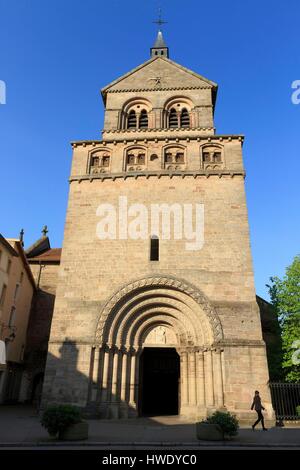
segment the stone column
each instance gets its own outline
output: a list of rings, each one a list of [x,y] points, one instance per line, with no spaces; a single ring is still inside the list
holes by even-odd
[[[109,411],[108,407],[109,389],[108,391],[109,381],[109,371],[111,352],[110,350],[106,345],[103,349],[103,363],[102,376],[100,400],[100,416],[104,418],[108,418]]]
[[[139,129],[139,125],[140,115],[141,113],[140,112],[136,112],[136,129]]]
[[[221,351],[220,349],[216,349],[213,353],[214,375],[215,390],[216,404],[220,409],[224,406],[223,385],[222,370],[221,355]]]
[[[99,373],[99,369],[100,353],[100,349],[97,347],[94,352],[94,357],[92,374],[91,379],[92,379],[91,388],[91,395],[90,399],[93,403],[97,400],[97,396],[99,388],[99,378],[100,380]]]
[[[103,374],[102,385],[101,402],[105,402],[107,401],[108,393],[108,388],[109,370],[109,366],[110,352],[109,348],[105,348],[104,351],[104,355]]]
[[[204,406],[205,404],[205,392],[204,365],[204,358],[203,351],[200,351],[196,353],[197,361],[196,366],[197,364],[197,405],[200,406]]]
[[[182,383],[181,397],[182,405],[186,405],[189,403],[188,388],[188,369],[187,352],[183,351],[181,355],[182,359],[182,374],[181,385]]]
[[[130,383],[129,398],[129,402],[131,409],[136,410],[135,395],[135,385],[136,365],[136,351],[132,349],[130,356],[131,367],[130,368]]]
[[[206,405],[209,406],[213,406],[214,404],[214,397],[213,376],[212,354],[211,350],[206,350],[204,354],[205,374],[205,389]]]
[[[114,351],[113,361],[112,380],[112,396],[111,401],[114,402],[118,401],[118,372],[119,354],[119,350],[116,348]]]
[[[118,348],[114,348],[113,353],[112,377],[111,396],[110,413],[110,417],[114,418],[118,418],[119,416],[118,390],[118,374],[119,356],[120,354]]]
[[[193,406],[197,405],[196,404],[196,377],[195,356],[195,352],[193,351],[188,353],[188,367],[189,387],[189,404]]]
[[[126,350],[123,351],[122,362],[121,382],[121,401],[123,404],[126,400],[127,379],[127,375],[128,359],[129,357],[126,351]]]
[[[120,402],[120,417],[125,418],[129,417],[128,416],[128,405],[127,400],[128,398],[127,393],[128,385],[127,374],[129,365],[129,361],[130,357],[125,348],[124,348],[122,352],[123,353],[122,357],[121,368],[121,381]]]
[[[223,391],[224,407],[226,407],[226,393],[225,389],[226,385],[225,378],[225,369],[224,350],[225,349],[221,350],[221,363],[222,379]]]
[[[135,380],[134,400],[136,405],[136,409],[138,407],[139,391],[139,367],[141,351],[137,351],[136,354],[135,373]]]

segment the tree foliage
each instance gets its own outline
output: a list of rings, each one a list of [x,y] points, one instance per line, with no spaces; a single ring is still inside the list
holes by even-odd
[[[295,360],[297,356],[297,343],[300,339],[300,254],[294,258],[291,265],[287,267],[286,272],[282,279],[278,277],[270,277],[271,283],[272,284],[268,285],[271,302],[276,311],[281,329],[283,354],[282,366],[284,373],[284,379],[289,382],[300,382],[300,368],[299,361]]]

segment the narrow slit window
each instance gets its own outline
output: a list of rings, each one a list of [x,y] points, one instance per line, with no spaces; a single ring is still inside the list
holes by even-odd
[[[165,154],[165,162],[168,163],[172,163],[172,153],[169,152]]]
[[[105,167],[109,167],[110,159],[110,157],[108,156],[104,156],[103,158],[103,162],[102,166]]]
[[[99,165],[99,156],[93,156],[92,159],[92,167],[98,167]]]
[[[137,159],[137,163],[141,165],[144,165],[145,163],[145,154],[139,154]]]
[[[151,237],[150,246],[150,261],[159,261],[159,239],[157,236],[153,236]]]
[[[210,153],[208,152],[204,152],[203,155],[203,161],[206,162],[210,162]]]

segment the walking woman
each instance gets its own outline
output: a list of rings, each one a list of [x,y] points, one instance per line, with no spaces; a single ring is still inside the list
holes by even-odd
[[[264,421],[264,417],[262,413],[262,410],[265,410],[261,403],[261,399],[259,393],[259,391],[255,391],[255,396],[254,394],[253,402],[251,408],[251,410],[255,409],[256,413],[257,411],[258,418],[256,422],[252,425],[252,430],[254,430],[256,426],[259,422],[261,422],[263,430],[267,432],[267,428],[265,428]]]

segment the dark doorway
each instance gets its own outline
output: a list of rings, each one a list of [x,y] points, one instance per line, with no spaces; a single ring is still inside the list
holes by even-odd
[[[141,358],[140,365],[140,413],[145,416],[178,415],[179,393],[180,363],[179,356],[174,348],[144,348]]]

